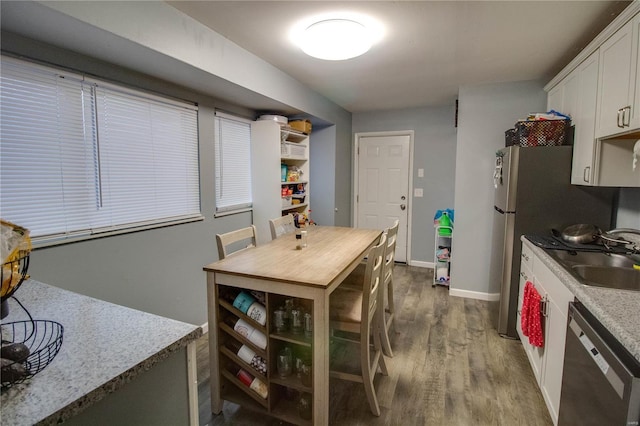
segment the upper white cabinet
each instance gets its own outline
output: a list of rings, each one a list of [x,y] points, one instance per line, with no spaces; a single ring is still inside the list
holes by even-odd
[[[583,185],[594,185],[596,181],[596,148],[594,132],[596,112],[599,60],[599,51],[596,51],[577,67],[573,80],[577,81],[576,110],[572,116],[572,120],[575,127],[571,179],[571,183]]]
[[[596,129],[595,134],[597,138],[604,138],[635,129],[639,127],[639,118],[636,93],[638,36],[638,25],[639,17],[637,16],[616,32],[600,46],[599,88],[598,95]]]
[[[634,2],[553,80],[548,89],[548,108],[570,115],[575,128],[571,180],[572,184],[596,186],[629,187],[640,187],[640,167],[633,168],[633,148],[636,140],[640,139],[640,68],[639,64],[640,34],[640,2]]]

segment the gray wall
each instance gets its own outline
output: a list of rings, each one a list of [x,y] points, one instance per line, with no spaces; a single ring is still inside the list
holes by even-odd
[[[424,197],[420,198],[411,197],[412,209],[411,261],[433,262],[434,248],[433,240],[434,236],[433,217],[437,209],[453,208],[454,198],[454,184],[456,149],[455,104],[439,107],[427,107],[353,114],[353,133],[402,130],[414,130],[414,156],[413,169],[410,174],[414,188],[423,188]],[[417,168],[424,168],[424,178],[418,178]],[[350,153],[350,162],[354,153]]]
[[[623,228],[631,228],[640,229],[640,188],[622,188],[620,191],[620,196],[619,200],[616,227]]]
[[[461,87],[459,91],[459,125],[457,139],[456,174],[455,179],[455,229],[452,245],[453,258],[451,276],[451,294],[483,297],[490,292],[489,279],[489,268],[490,264],[493,202],[494,198],[492,177],[496,150],[504,146],[504,132],[513,126],[518,119],[526,118],[527,113],[545,111],[546,105],[546,95],[540,82],[530,81],[525,82],[493,84],[474,87]]]

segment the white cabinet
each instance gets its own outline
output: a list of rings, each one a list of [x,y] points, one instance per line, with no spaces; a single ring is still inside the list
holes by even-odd
[[[636,89],[637,67],[638,34],[637,27],[639,19],[637,15],[633,20],[629,21],[600,46],[600,60],[597,117],[595,135],[599,138],[607,137],[632,130],[639,127],[639,115],[637,109],[638,100],[635,95]]]
[[[528,342],[528,338],[522,335],[522,331],[518,328],[519,334],[542,393],[544,399],[554,424],[557,424],[560,399],[568,309],[569,302],[574,300],[574,296],[568,289],[539,258],[535,257],[527,246],[523,243],[521,270],[525,275],[521,275],[519,309],[522,305],[522,294],[526,281],[531,281],[542,298],[541,308],[543,321],[544,343],[542,348],[532,346]],[[530,261],[525,260],[525,255],[530,257]]]
[[[599,51],[596,51],[578,66],[574,72],[577,83],[577,94],[576,98],[577,104],[575,112],[572,116],[573,123],[575,127],[571,179],[571,184],[588,185],[595,185],[596,181],[596,153],[595,124],[598,80],[599,58]]]
[[[251,123],[251,155],[253,222],[257,229],[258,244],[271,240],[269,220],[291,212],[308,214],[310,198],[309,167],[309,137],[299,132],[282,128],[275,121],[262,120]],[[294,182],[282,182],[282,164],[297,168],[301,173]],[[292,195],[283,197],[283,189],[292,189]]]
[[[570,116],[573,118],[577,112],[578,106],[578,77],[574,71],[565,78],[553,89],[549,92],[547,106],[549,110],[554,110]]]
[[[528,358],[535,376],[537,383],[540,384],[540,379],[541,375],[543,355],[544,353],[543,349],[532,345],[528,342],[528,337],[523,335],[521,327],[521,317],[522,303],[524,296],[524,289],[527,282],[531,282],[535,285],[535,279],[532,271],[533,261],[533,255],[530,249],[525,245],[522,246],[521,263],[520,282],[517,313],[516,329],[524,348],[526,354]],[[538,292],[542,294],[541,290],[537,288]]]

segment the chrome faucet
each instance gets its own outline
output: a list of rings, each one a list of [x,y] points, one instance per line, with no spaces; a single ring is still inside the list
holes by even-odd
[[[636,253],[640,253],[640,244],[636,242],[631,242],[626,240],[622,238],[619,239],[610,237],[611,235],[626,234],[632,234],[640,236],[640,230],[632,228],[615,228],[604,233],[601,237],[605,244],[605,246],[607,242],[611,242],[626,245],[624,246]]]

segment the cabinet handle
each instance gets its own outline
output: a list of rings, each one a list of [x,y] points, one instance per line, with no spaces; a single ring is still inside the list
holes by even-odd
[[[548,298],[546,294],[545,296],[540,302],[540,311],[542,316],[544,317],[548,317],[548,309],[547,311],[548,303]]]
[[[624,127],[628,127],[630,126],[631,106],[627,106],[623,108],[623,123],[622,123]]]
[[[617,112],[617,127],[622,128],[624,127],[624,122],[622,117],[623,113],[623,109],[619,109]]]
[[[590,166],[588,166],[584,168],[583,173],[583,178],[584,182],[589,182],[590,174]]]
[[[529,281],[528,277],[527,276],[524,272],[521,272],[520,274],[522,278],[524,278],[525,281]]]
[[[528,262],[529,260],[528,254],[527,256],[525,253],[522,253],[521,256],[524,260]]]

